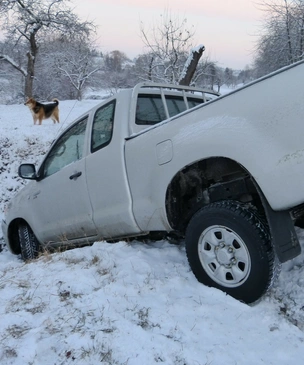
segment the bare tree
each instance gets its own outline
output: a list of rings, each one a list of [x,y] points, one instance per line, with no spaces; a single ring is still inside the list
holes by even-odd
[[[22,102],[23,98],[21,91],[23,83],[22,76],[19,71],[12,67],[7,63],[3,62],[0,67],[0,104],[9,104],[13,103],[17,101]],[[0,47],[4,47],[4,45],[0,43]]]
[[[246,69],[241,70],[237,76],[236,81],[238,83],[245,84],[249,82],[254,80],[256,77],[256,71],[254,68],[250,68],[248,65],[244,68]]]
[[[180,20],[178,17],[173,18],[167,10],[162,17],[160,25],[154,27],[148,32],[141,23],[141,35],[144,43],[148,50],[147,56],[146,71],[147,79],[155,81],[164,81],[173,83],[177,83],[181,82],[189,85],[200,57],[204,49],[202,46],[190,52],[190,58],[187,56],[192,46],[194,31],[187,28],[187,19]]]
[[[25,66],[9,55],[4,50],[0,51],[0,60],[4,60],[21,73],[25,79],[25,83],[24,92],[25,96],[32,96],[33,88],[33,83],[35,76],[35,65],[37,58],[40,43],[47,34],[63,34],[72,36],[75,34],[82,34],[88,36],[94,29],[93,23],[89,22],[81,22],[68,5],[69,0],[2,0],[0,3],[0,16],[3,20],[3,29],[5,30],[7,38],[14,47],[21,45],[26,48],[26,55]]]
[[[102,82],[102,87],[107,89],[110,94],[116,93],[119,89],[124,88],[133,87],[136,83],[132,71],[134,65],[132,61],[127,57],[125,53],[118,50],[114,50],[104,55],[104,62],[102,70],[100,77],[100,81]]]
[[[126,61],[128,61],[128,58],[125,53],[122,52],[118,50],[115,50],[105,54],[104,58],[105,60],[105,66],[107,70],[107,71],[114,72],[120,72],[123,70],[123,66]]]
[[[76,99],[81,100],[83,91],[89,80],[94,74],[100,70],[101,65],[94,63],[94,50],[92,50],[88,42],[84,40],[80,40],[76,42],[63,42],[61,45],[61,52],[57,49],[53,56],[55,65],[55,68],[62,77],[68,80],[70,84],[76,92]]]
[[[228,87],[235,86],[235,78],[233,74],[233,70],[230,68],[226,67],[224,71],[224,85],[225,83]]]
[[[266,17],[263,26],[261,34],[257,44],[257,48],[255,60],[255,65],[258,76],[275,70],[279,68],[297,61],[303,59],[304,41],[304,4],[303,0],[266,0],[260,3],[261,9],[266,13]]]

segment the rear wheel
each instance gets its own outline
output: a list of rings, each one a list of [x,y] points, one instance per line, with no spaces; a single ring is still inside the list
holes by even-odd
[[[29,225],[25,223],[21,223],[18,228],[18,233],[21,252],[21,256],[24,261],[34,259],[38,256],[39,250],[39,243],[37,239]]]
[[[196,278],[205,285],[215,287],[242,301],[249,303],[256,301],[268,290],[274,275],[274,253],[270,240],[270,236],[268,227],[252,208],[234,201],[221,201],[210,204],[198,211],[191,220],[186,230],[186,248],[189,264]]]

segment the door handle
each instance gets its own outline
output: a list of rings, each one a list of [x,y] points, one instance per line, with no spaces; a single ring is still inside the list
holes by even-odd
[[[75,179],[73,180],[75,180],[82,175],[82,172],[77,172],[75,173],[68,178],[71,180]]]

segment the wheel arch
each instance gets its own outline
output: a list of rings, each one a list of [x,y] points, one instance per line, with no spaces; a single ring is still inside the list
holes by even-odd
[[[14,254],[19,254],[21,253],[21,249],[20,244],[18,233],[18,228],[21,223],[29,225],[28,224],[23,218],[17,218],[10,222],[10,223],[8,227],[8,240],[11,252]]]
[[[192,216],[201,208],[211,203],[222,200],[233,200],[248,204],[258,210],[259,215],[263,218],[270,228],[272,243],[275,248],[279,261],[283,263],[297,256],[301,253],[301,249],[297,235],[294,227],[294,223],[289,210],[279,211],[274,211],[253,176],[240,164],[236,161],[225,157],[210,157],[196,162],[181,169],[173,178],[167,188],[166,195],[166,212],[168,220],[172,228],[183,235],[187,226]]]
[[[166,211],[169,223],[174,230],[184,232],[187,225],[192,216],[201,208],[213,202],[226,199],[239,201],[243,203],[251,203],[260,210],[263,215],[265,213],[260,195],[260,191],[258,186],[251,174],[241,165],[237,161],[224,157],[212,157],[200,160],[184,167],[175,174],[167,188],[166,193]]]

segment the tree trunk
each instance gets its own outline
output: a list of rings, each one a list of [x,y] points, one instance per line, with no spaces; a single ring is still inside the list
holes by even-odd
[[[82,92],[81,85],[80,87],[76,89],[77,93],[76,97],[78,101],[81,101],[82,99]]]
[[[148,75],[148,80],[152,81],[152,73],[154,58],[154,56],[152,56],[149,64]]]
[[[28,52],[27,55],[28,60],[27,67],[27,74],[25,78],[25,85],[24,92],[25,98],[29,98],[33,96],[32,94],[33,90],[34,69],[34,61],[32,56],[30,52]]]
[[[28,61],[27,66],[27,74],[25,80],[24,96],[28,98],[33,96],[33,85],[35,70],[35,65],[36,57],[38,52],[38,48],[36,43],[35,34],[37,33],[31,33],[30,38],[30,50],[27,54]]]
[[[184,68],[180,78],[179,83],[181,85],[189,86],[197,67],[199,61],[205,49],[206,48],[202,45],[198,46],[200,47],[195,48],[190,51],[190,54],[184,66]]]

